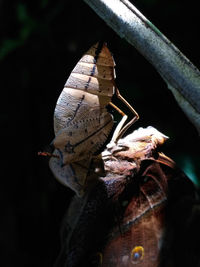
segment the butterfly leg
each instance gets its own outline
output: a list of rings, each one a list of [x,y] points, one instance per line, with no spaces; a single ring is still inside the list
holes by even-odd
[[[124,124],[128,117],[123,111],[119,109],[116,105],[111,102],[109,102],[109,106],[110,105],[122,115],[122,119],[121,120],[118,124],[116,128],[112,137],[111,142],[114,142],[115,143],[118,139],[119,134]]]
[[[115,109],[122,115],[122,119],[121,120],[117,126],[115,130],[111,141],[116,142],[118,139],[122,137],[125,132],[126,132],[129,127],[139,119],[139,115],[138,114],[133,108],[121,95],[117,87],[116,89],[116,95],[131,111],[134,115],[134,116],[129,122],[124,125],[124,124],[128,117],[124,112],[111,102],[109,104]]]

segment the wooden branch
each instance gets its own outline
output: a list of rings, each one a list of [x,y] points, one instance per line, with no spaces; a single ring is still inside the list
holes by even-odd
[[[152,23],[148,20],[127,0],[84,0],[108,25],[119,34],[120,38],[124,38],[140,52],[156,69],[167,84],[168,88],[172,91],[178,103],[194,125],[195,125],[200,134],[200,72]]]

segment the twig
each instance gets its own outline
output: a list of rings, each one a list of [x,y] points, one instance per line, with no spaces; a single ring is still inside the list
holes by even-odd
[[[124,38],[140,52],[156,69],[167,84],[168,88],[172,91],[178,103],[200,133],[200,72],[152,23],[148,20],[127,0],[84,0],[108,25],[119,34],[121,38]]]

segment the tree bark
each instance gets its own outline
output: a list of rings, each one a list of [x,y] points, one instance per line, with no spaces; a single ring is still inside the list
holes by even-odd
[[[200,72],[163,34],[127,0],[83,0],[122,38],[124,38],[140,52],[156,69],[167,84],[168,87],[172,92],[175,98],[185,113],[200,133]]]

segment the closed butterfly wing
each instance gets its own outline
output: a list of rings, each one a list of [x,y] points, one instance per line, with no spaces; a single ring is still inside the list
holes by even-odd
[[[93,110],[89,117],[78,121],[79,122],[73,122],[69,123],[67,127],[59,131],[54,141],[54,146],[60,151],[63,164],[67,164],[85,159],[85,158],[89,158],[96,152],[100,149],[107,139],[113,125],[113,120],[111,115],[107,112],[101,112],[100,114],[98,110]]]
[[[107,175],[97,180],[93,187],[83,199],[74,199],[66,215],[63,226],[63,243],[62,250],[58,258],[56,266],[69,266],[78,267],[82,266],[105,267],[113,267],[134,266],[143,267],[180,266],[176,264],[170,265],[176,252],[177,247],[172,238],[175,234],[173,230],[178,228],[180,224],[174,225],[174,218],[176,215],[176,206],[183,197],[187,200],[195,201],[196,195],[194,186],[188,178],[178,169],[173,161],[164,155],[156,151],[158,145],[163,143],[166,137],[151,127],[146,129],[141,129],[122,139],[115,145],[110,144],[103,155],[104,167]],[[184,211],[184,203],[181,202],[179,206]],[[185,244],[181,244],[182,248],[187,251]],[[179,218],[175,218],[175,222],[179,222]],[[192,249],[192,244],[186,245]],[[184,239],[184,233],[181,234],[182,239]],[[171,247],[174,251],[169,251]],[[187,212],[184,218],[187,218]],[[177,236],[180,237],[180,231]],[[167,242],[172,239],[171,243]]]
[[[159,254],[161,245],[164,226],[164,214],[166,198],[167,181],[164,174],[159,169],[159,165],[155,168],[156,172],[152,173],[153,163],[150,167],[145,170],[145,173],[141,174],[139,179],[136,178],[134,183],[130,185],[123,198],[121,201],[121,205],[125,207],[120,225],[116,225],[114,229],[112,230],[107,244],[103,253],[102,262],[102,266],[113,266],[120,267],[125,266],[130,267],[135,265],[139,267],[155,267],[159,266]]]
[[[114,60],[109,50],[105,44],[98,43],[91,47],[83,56],[72,71],[65,85],[63,90],[60,95],[57,102],[54,114],[54,130],[56,135],[59,130],[65,128],[69,122],[82,119],[90,116],[94,108],[104,109],[105,107],[110,101],[114,93],[114,82],[115,74],[114,67],[115,65]]]
[[[107,140],[113,126],[113,118],[106,108],[112,97],[114,92],[114,68],[115,64],[112,56],[106,45],[98,43],[89,49],[83,56],[72,71],[59,97],[55,108],[54,117],[54,126],[55,138],[52,143],[55,148],[54,154],[59,158],[53,157],[50,160],[50,167],[55,176],[62,184],[66,185],[76,192],[80,196],[85,189],[86,179],[92,156],[96,153],[98,153]]]
[[[115,64],[111,54],[106,45],[98,43],[88,50],[79,61],[71,73],[57,102],[54,115],[54,124],[55,138],[53,142],[54,147],[59,150],[61,160],[63,165],[89,158],[100,149],[107,140],[109,134],[113,126],[113,116],[107,111],[105,106],[109,103],[114,92],[114,66]]]

